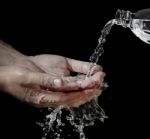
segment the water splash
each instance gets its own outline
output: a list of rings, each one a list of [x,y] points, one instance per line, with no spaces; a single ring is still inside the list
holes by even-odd
[[[38,123],[43,129],[43,131],[44,135],[42,139],[46,139],[47,137],[51,137],[57,139],[61,139],[62,130],[66,123],[64,122],[69,121],[70,125],[75,128],[74,131],[78,133],[79,133],[79,138],[81,139],[85,139],[86,137],[84,133],[84,128],[88,126],[94,125],[95,120],[99,120],[103,122],[105,118],[107,118],[103,109],[99,106],[98,102],[98,98],[96,98],[92,100],[91,101],[79,106],[80,107],[71,107],[65,108],[67,112],[67,114],[63,112],[64,108],[63,107],[55,108],[57,109],[48,108],[49,113],[46,117],[43,123],[39,122]],[[98,40],[98,44],[95,49],[93,54],[90,56],[89,60],[91,63],[90,69],[86,75],[82,76],[79,73],[76,78],[80,78],[84,79],[89,77],[92,75],[94,67],[97,63],[99,61],[99,57],[104,53],[104,49],[103,46],[106,41],[106,38],[108,34],[109,34],[111,29],[114,24],[119,25],[123,27],[128,27],[132,30],[134,34],[142,40],[147,43],[150,43],[149,39],[150,33],[149,29],[150,21],[150,20],[141,20],[135,19],[131,20],[130,15],[132,15],[133,14],[128,11],[126,12],[118,10],[115,19],[110,20],[104,27],[101,32],[101,35]],[[103,85],[101,85],[99,89],[103,90],[107,87],[108,87],[106,83],[103,83]],[[64,120],[63,118],[63,114],[65,118]],[[67,135],[70,136],[70,135],[71,134]]]
[[[98,98],[96,98],[92,100],[91,101],[81,105],[78,107],[64,107],[66,108],[60,107],[55,109],[51,108],[48,108],[48,113],[45,118],[43,122],[38,122],[38,126],[39,125],[42,127],[44,135],[43,135],[42,139],[47,139],[45,138],[51,137],[57,139],[61,139],[63,138],[61,135],[63,131],[63,127],[64,127],[67,120],[69,123],[74,129],[73,131],[77,132],[79,134],[79,138],[82,139],[86,139],[86,137],[84,133],[84,128],[88,126],[94,125],[95,120],[99,120],[103,122],[104,122],[104,119],[107,118],[103,109],[99,106],[98,102]],[[81,77],[88,78],[92,74],[94,66],[96,65],[99,59],[99,58],[104,52],[103,44],[105,43],[106,39],[106,37],[109,33],[111,29],[115,22],[115,20],[110,20],[104,27],[102,31],[101,30],[101,35],[99,39],[98,40],[98,44],[94,51],[94,52],[90,58],[91,65],[90,69],[87,74],[83,76],[79,75],[75,78]],[[109,86],[105,83],[102,85],[98,88],[102,90]],[[64,110],[64,108],[67,113],[63,112]],[[64,119],[61,117],[65,117]]]
[[[65,125],[66,124],[62,121],[68,121],[70,127],[71,125],[74,130],[73,131],[79,134],[79,138],[81,139],[85,139],[86,137],[84,133],[84,128],[88,126],[94,125],[94,121],[98,119],[99,120],[103,122],[104,122],[104,119],[107,118],[103,109],[98,105],[97,98],[91,101],[84,104],[79,107],[70,107],[66,108],[60,107],[55,109],[49,108],[48,110],[49,114],[47,115],[46,116],[43,122],[37,122],[37,124],[41,126],[43,130],[44,135],[43,135],[42,139],[52,138],[56,139],[60,139],[62,138],[61,133],[63,132],[63,128]],[[64,111],[64,108],[66,112],[62,112]],[[62,118],[65,117],[65,119]]]

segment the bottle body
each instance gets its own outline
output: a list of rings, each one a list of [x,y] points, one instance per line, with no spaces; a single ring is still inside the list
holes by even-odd
[[[130,28],[133,33],[140,39],[146,43],[150,44],[150,19],[148,18],[150,15],[150,9],[146,10],[142,10],[142,12],[138,11],[137,13],[133,13],[129,11],[119,10],[117,11],[115,19],[115,24],[120,25],[126,28],[126,27]],[[145,19],[143,18],[141,17],[145,17]],[[143,15],[146,14],[146,16]]]
[[[146,9],[140,10],[135,13],[135,15],[134,19],[143,19],[147,20],[145,19],[150,20],[150,8]]]
[[[150,20],[135,19],[133,19],[132,22],[132,28],[131,29],[134,34],[140,39],[146,43],[150,44],[150,29],[146,26],[150,24]]]

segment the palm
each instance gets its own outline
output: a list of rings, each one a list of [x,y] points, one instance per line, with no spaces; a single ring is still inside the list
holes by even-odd
[[[37,67],[38,67],[44,72],[52,75],[57,77],[60,76],[65,76],[70,74],[69,65],[67,59],[63,57],[54,55],[38,55],[36,56],[31,58],[30,60],[35,63]]]

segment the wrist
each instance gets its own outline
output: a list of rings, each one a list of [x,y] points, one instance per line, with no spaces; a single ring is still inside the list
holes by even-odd
[[[5,66],[14,64],[16,60],[21,58],[25,58],[26,56],[22,54],[9,45],[5,43],[2,41],[0,41],[0,66]]]

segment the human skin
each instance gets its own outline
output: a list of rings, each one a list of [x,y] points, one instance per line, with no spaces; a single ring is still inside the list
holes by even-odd
[[[27,56],[19,52],[9,45],[1,41],[0,42],[0,89],[9,94],[24,102],[26,102],[34,106],[39,107],[57,107],[61,106],[66,107],[70,107],[77,106],[86,102],[100,95],[101,91],[96,88],[101,85],[104,79],[105,74],[104,73],[101,66],[97,65],[93,69],[91,77],[85,79],[85,80],[71,76],[70,72],[75,72],[79,73],[86,74],[90,68],[90,63],[76,60],[60,56],[55,55],[45,54],[33,56]]]

